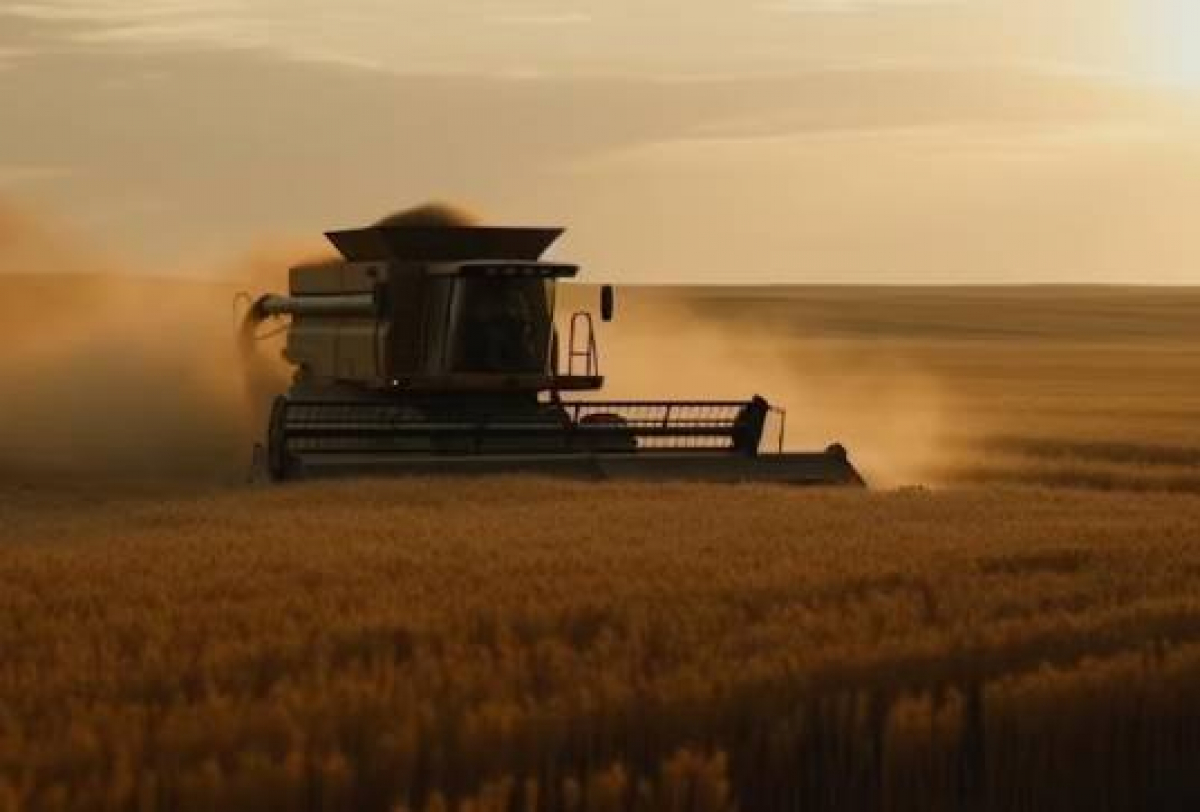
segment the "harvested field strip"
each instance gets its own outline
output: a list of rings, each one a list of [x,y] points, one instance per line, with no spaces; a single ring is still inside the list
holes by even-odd
[[[1200,467],[1127,465],[1071,461],[1053,462],[996,459],[988,463],[955,466],[936,476],[942,481],[961,484],[1015,486],[1139,493],[1156,492],[1190,494],[1200,493]]]
[[[990,438],[981,445],[982,450],[1050,460],[1078,460],[1151,466],[1156,465],[1183,467],[1200,467],[1200,446],[1174,446],[1130,441],[1069,439],[1042,437],[1000,436]]]
[[[941,470],[931,473],[931,480],[957,484],[1025,486],[1110,491],[1200,493],[1200,446],[1154,442],[1018,436],[993,436],[981,441],[960,441]]]

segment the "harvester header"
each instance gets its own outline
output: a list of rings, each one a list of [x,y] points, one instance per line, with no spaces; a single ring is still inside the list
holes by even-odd
[[[783,453],[782,431],[768,442],[767,425],[779,411],[758,395],[743,401],[582,401],[564,395],[603,388],[593,314],[584,310],[556,320],[556,283],[576,276],[579,266],[541,259],[563,231],[556,228],[495,228],[440,216],[440,209],[420,209],[367,228],[327,233],[342,259],[291,268],[288,295],[264,295],[254,303],[246,320],[250,330],[267,318],[287,319],[284,357],[295,369],[292,386],[275,401],[265,443],[266,469],[275,480],[324,474],[525,472],[650,479],[758,480],[831,485],[863,483],[840,446],[808,454]],[[610,321],[615,307],[612,288],[602,288],[601,316]]]

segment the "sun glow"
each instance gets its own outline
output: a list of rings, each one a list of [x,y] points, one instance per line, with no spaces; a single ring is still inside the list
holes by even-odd
[[[1153,80],[1163,84],[1200,88],[1200,0],[1154,0],[1147,4],[1147,12],[1152,15],[1153,36],[1151,40],[1150,69]]]

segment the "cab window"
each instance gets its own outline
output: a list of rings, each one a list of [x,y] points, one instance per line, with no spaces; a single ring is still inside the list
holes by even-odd
[[[535,278],[476,278],[462,281],[454,371],[484,373],[540,373],[546,370],[550,325],[550,289],[546,279]]]

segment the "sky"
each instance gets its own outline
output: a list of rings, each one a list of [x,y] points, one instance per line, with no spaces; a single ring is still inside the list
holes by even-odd
[[[164,273],[196,273],[269,241],[310,240],[324,230],[355,226],[428,198],[461,202],[495,224],[567,226],[557,257],[581,262],[592,280],[621,282],[922,283],[1200,283],[1200,16],[1200,0],[476,0],[141,0],[4,0],[0,22],[0,201],[47,213],[141,267]]]

